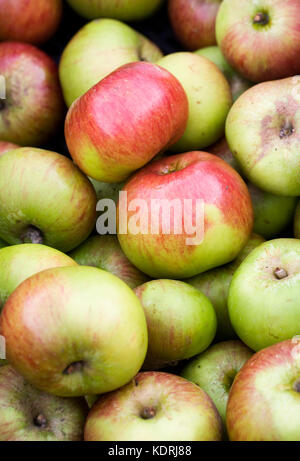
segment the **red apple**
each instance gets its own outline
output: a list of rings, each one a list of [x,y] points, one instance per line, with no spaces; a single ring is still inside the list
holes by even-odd
[[[42,51],[31,45],[18,42],[2,42],[0,46],[0,74],[5,78],[6,90],[6,99],[0,99],[0,139],[21,145],[34,146],[43,144],[53,136],[62,123],[64,112],[64,105],[58,77],[58,71],[55,62]]]
[[[179,81],[167,71],[156,65],[144,62],[135,62],[121,67],[106,77],[73,103],[68,113],[65,128],[66,141],[71,155],[77,165],[89,176],[100,181],[109,182],[120,182],[127,178],[129,174],[148,163],[154,156],[180,139],[184,132],[188,116],[188,104],[186,95]]]
[[[172,26],[175,33],[178,38],[187,49],[192,50],[216,44],[215,27],[216,16],[222,0],[169,0],[169,15]]]
[[[118,235],[121,246],[129,260],[142,271],[155,278],[187,278],[212,268],[232,261],[246,244],[253,226],[253,213],[250,195],[244,182],[238,173],[217,156],[203,152],[191,152],[163,158],[147,166],[131,177],[122,190],[127,193],[127,203],[119,200],[118,211]],[[139,211],[132,211],[141,199],[142,201]],[[134,227],[136,216],[143,226]]]
[[[49,39],[55,32],[60,22],[62,14],[62,0],[0,0],[0,40],[14,40],[36,44],[42,43]]]
[[[1,141],[0,142],[0,156],[12,150],[14,150],[20,146],[17,145],[9,142]]]

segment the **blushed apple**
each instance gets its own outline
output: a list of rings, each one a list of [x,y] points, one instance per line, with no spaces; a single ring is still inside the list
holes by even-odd
[[[84,241],[90,234],[95,224],[96,218],[96,197],[94,189],[88,180],[68,158],[55,152],[34,148],[19,148],[0,157],[0,237],[11,244],[28,243],[41,243],[58,249],[62,251],[70,251]]]
[[[202,390],[192,383],[180,377],[171,374],[160,372],[144,372],[138,374],[132,381],[122,388],[105,396],[101,396],[88,415],[84,433],[84,441],[216,441],[221,440],[222,430],[221,419],[210,397]]]
[[[144,312],[139,300],[130,288],[116,276],[97,268],[81,266],[52,268],[31,276],[19,285],[6,302],[0,317],[0,334],[5,337],[7,361],[33,385],[39,389],[52,394],[66,397],[99,394],[111,391],[124,385],[132,379],[142,366],[147,350],[147,328]]]
[[[162,57],[162,53],[156,45],[126,24],[114,19],[102,19],[95,20],[87,24],[78,31],[67,45],[62,54],[59,67],[59,74],[65,100],[68,106],[78,97],[82,95],[106,76],[119,67],[130,62],[141,61],[155,62]]]
[[[148,333],[148,350],[143,369],[154,370],[166,367],[170,364],[192,357],[208,348],[216,333],[217,321],[212,304],[206,296],[193,287],[184,282],[164,279],[150,281],[136,288],[135,292],[142,304],[146,317]]]
[[[73,103],[67,115],[65,127],[66,140],[71,156],[80,169],[89,176],[99,181],[114,183],[123,181],[134,171],[140,168],[147,163],[158,153],[165,150],[181,138],[186,126],[188,115],[188,102],[185,92],[178,80],[169,72],[156,65],[144,62],[135,62],[123,66],[109,75]]]
[[[17,145],[9,142],[1,141],[0,142],[0,156],[12,150],[14,150],[20,146]]]
[[[300,241],[296,239],[276,239],[264,243],[252,251],[242,263],[234,274],[230,287],[228,301],[229,316],[234,329],[241,340],[251,348],[256,351],[294,336],[300,334],[300,310],[299,306],[300,292]]]
[[[0,74],[5,78],[6,99],[0,99],[0,140],[28,146],[38,146],[48,141],[55,134],[63,122],[64,112],[64,105],[58,77],[58,71],[55,62],[41,50],[29,44],[18,42],[1,42],[0,47]]]
[[[300,202],[299,202],[296,209],[294,221],[294,228],[295,238],[296,238],[300,239]]]

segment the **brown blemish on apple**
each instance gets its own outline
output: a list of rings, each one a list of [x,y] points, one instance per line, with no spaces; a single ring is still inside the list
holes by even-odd
[[[294,383],[293,388],[297,393],[300,393],[300,379],[298,380]]]

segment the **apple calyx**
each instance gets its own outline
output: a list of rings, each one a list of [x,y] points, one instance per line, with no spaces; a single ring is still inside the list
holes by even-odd
[[[281,128],[280,131],[279,135],[280,139],[282,139],[291,136],[295,131],[295,129],[291,121],[286,121]]]
[[[78,362],[74,362],[67,366],[63,372],[63,374],[68,375],[70,375],[78,372],[82,372],[83,369],[85,364],[84,361],[76,361]]]
[[[45,428],[47,425],[47,420],[43,414],[40,414],[36,416],[33,421],[35,426],[39,427],[40,428]]]
[[[156,416],[156,409],[153,407],[144,407],[141,412],[140,415],[141,418],[145,420],[151,419]]]
[[[274,273],[275,277],[279,280],[286,278],[288,276],[288,272],[283,268],[281,268],[277,267],[274,271]]]
[[[293,385],[293,389],[298,393],[300,393],[300,379],[298,379]]]
[[[43,244],[44,240],[43,241],[43,236],[40,230],[34,226],[31,226],[31,225],[21,234],[20,238],[23,243]]]
[[[268,24],[269,24],[270,19],[268,13],[264,12],[259,12],[257,13],[256,13],[253,19],[253,24],[258,25],[264,26]]]

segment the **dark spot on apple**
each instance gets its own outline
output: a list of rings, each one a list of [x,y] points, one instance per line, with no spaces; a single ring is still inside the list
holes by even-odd
[[[146,420],[151,419],[156,416],[156,409],[153,407],[145,407],[141,410],[140,415],[141,418]]]
[[[42,233],[39,229],[34,226],[29,225],[23,232],[20,237],[20,240],[24,243],[43,244],[44,241]]]
[[[298,380],[294,383],[293,388],[297,393],[300,393],[300,380]]]
[[[283,139],[292,135],[295,131],[295,129],[291,121],[287,121],[281,126],[279,134],[280,139]]]
[[[0,99],[0,111],[5,109],[6,108],[6,104],[4,100],[2,99]]]
[[[288,276],[288,272],[283,268],[281,268],[277,267],[274,271],[274,277],[275,275],[276,279],[281,280],[287,277]]]
[[[260,12],[256,13],[253,19],[253,24],[261,26],[264,26],[269,24],[270,20],[269,16],[267,12]]]
[[[138,380],[136,379],[134,379],[134,383],[136,387],[139,385]]]
[[[82,372],[83,369],[85,365],[85,362],[83,361],[76,361],[67,366],[63,372],[63,374],[68,375],[74,374],[75,373]]]
[[[36,427],[43,428],[47,427],[47,420],[43,414],[38,414],[33,420],[33,422]]]

